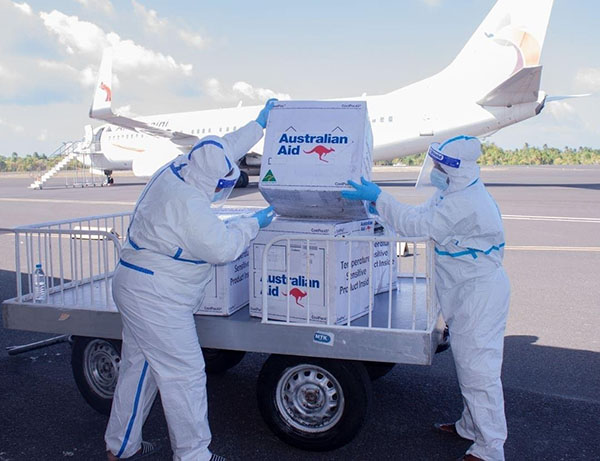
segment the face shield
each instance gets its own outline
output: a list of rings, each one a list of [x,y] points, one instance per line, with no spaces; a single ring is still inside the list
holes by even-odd
[[[420,172],[415,187],[418,189],[430,188],[436,187],[431,181],[431,171],[435,168],[446,174],[448,168],[459,168],[460,164],[460,159],[455,158],[445,155],[441,152],[439,143],[432,143],[429,148]]]
[[[219,179],[210,205],[214,208],[221,207],[229,197],[235,186],[240,175],[240,171],[238,167],[235,163],[231,163],[229,159],[225,157],[227,163],[230,168],[229,172],[224,177]]]

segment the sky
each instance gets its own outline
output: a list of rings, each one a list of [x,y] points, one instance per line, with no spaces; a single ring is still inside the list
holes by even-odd
[[[83,138],[85,124],[100,125],[87,117],[102,53],[105,46],[114,46],[113,107],[132,116],[236,106],[241,100],[244,105],[260,104],[270,97],[301,99],[339,98],[383,94],[435,74],[451,62],[492,7],[496,0],[382,0],[371,2],[353,0],[251,1],[65,0],[16,2],[0,0],[0,155],[40,153],[50,154],[64,142]],[[505,148],[516,148],[524,144],[600,148],[600,27],[600,0],[555,0],[541,60],[543,66],[542,89],[551,95],[594,93],[592,97],[564,100],[547,105],[541,115],[502,130],[486,139]]]

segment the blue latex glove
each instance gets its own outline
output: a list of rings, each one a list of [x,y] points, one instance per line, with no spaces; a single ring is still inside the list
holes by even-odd
[[[260,124],[263,128],[263,129],[266,128],[268,117],[270,111],[274,105],[278,100],[279,99],[274,98],[270,98],[266,103],[264,107],[260,112],[256,120],[256,122]]]
[[[271,222],[274,216],[273,206],[270,206],[266,208],[258,211],[253,214],[252,217],[257,218],[260,229],[267,227]]]
[[[381,189],[376,184],[371,182],[367,180],[363,177],[361,177],[361,181],[362,185],[360,185],[351,180],[348,180],[348,184],[352,186],[356,190],[345,190],[341,192],[342,197],[347,199],[354,200],[364,200],[370,202],[376,203],[377,199],[381,193]]]

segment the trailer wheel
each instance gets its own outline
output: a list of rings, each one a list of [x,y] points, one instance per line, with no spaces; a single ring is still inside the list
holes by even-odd
[[[373,362],[365,361],[363,363],[365,367],[371,381],[374,381],[386,375],[393,369],[396,364],[395,363],[379,362]]]
[[[435,352],[437,354],[443,352],[449,348],[450,348],[450,337],[449,328],[446,324],[444,331],[443,330],[442,340],[438,345]]]
[[[271,355],[264,364],[258,378],[258,403],[261,414],[267,425],[280,439],[289,444],[305,450],[320,451],[332,450],[344,445],[354,438],[365,420],[371,396],[371,383],[363,363],[350,361],[276,355]]]
[[[218,349],[202,348],[202,351],[205,363],[205,369],[208,374],[221,374],[232,368],[236,365],[245,357],[245,351],[235,351]]]
[[[83,397],[90,406],[101,414],[109,415],[111,408],[114,393],[117,382],[120,363],[121,341],[99,338],[79,337],[73,336],[71,363],[74,378],[78,388]]]
[[[236,183],[235,188],[244,188],[248,186],[249,182],[249,175],[244,171],[240,171],[240,175],[237,182]]]

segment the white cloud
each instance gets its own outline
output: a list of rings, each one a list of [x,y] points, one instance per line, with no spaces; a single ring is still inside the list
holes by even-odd
[[[139,17],[147,30],[153,33],[158,33],[167,34],[171,36],[177,36],[187,45],[200,49],[205,47],[207,41],[203,36],[180,25],[174,25],[167,19],[159,16],[156,10],[147,8],[135,0],[131,0],[135,14]]]
[[[94,9],[102,11],[110,15],[114,10],[113,6],[110,0],[75,0],[79,3],[85,7]]]
[[[77,16],[68,16],[61,12],[54,10],[50,13],[40,12],[40,16],[46,28],[57,36],[60,43],[66,47],[66,51],[70,54],[77,52],[82,53],[93,53],[107,45],[107,36],[101,28],[90,22],[80,20]]]
[[[32,10],[30,6],[26,3],[25,2],[21,3],[12,2],[14,3],[12,4],[22,12],[27,15],[32,15]]]
[[[5,127],[16,133],[20,133],[24,132],[24,127],[20,125],[14,124],[13,124],[2,119],[0,119],[0,127]]]
[[[215,78],[210,78],[205,82],[206,91],[214,100],[219,101],[232,100],[231,95],[227,96],[223,91],[220,82]]]
[[[290,95],[286,93],[279,93],[273,90],[266,88],[256,88],[245,82],[235,82],[230,89],[224,89],[222,84],[215,78],[210,78],[205,83],[205,89],[207,94],[213,99],[218,102],[237,102],[241,99],[245,99],[251,102],[264,102],[268,99],[273,98],[282,99],[291,99]]]
[[[204,48],[206,41],[203,37],[197,34],[183,30],[179,30],[178,33],[179,37],[186,43],[194,47],[199,48]]]
[[[273,90],[264,88],[255,88],[251,85],[242,81],[235,82],[230,91],[223,89],[222,84],[215,78],[211,78],[205,82],[205,88],[207,93],[215,100],[219,102],[237,102],[241,98],[245,98],[252,102],[264,102],[271,98],[277,98],[282,100],[291,99],[290,94],[280,93]]]
[[[143,5],[134,0],[132,2],[134,8],[134,12],[143,19],[145,26],[154,31],[157,31],[167,26],[167,20],[159,18],[156,10],[148,9]]]
[[[15,78],[15,76],[14,72],[10,71],[0,64],[0,81],[5,80],[11,80]]]
[[[238,81],[232,86],[233,91],[238,93],[254,101],[264,102],[271,98],[276,98],[282,100],[287,100],[291,99],[290,95],[285,93],[278,93],[273,90],[264,88],[256,88],[248,83],[242,81]]]
[[[578,84],[587,91],[600,91],[600,68],[583,68],[578,71],[575,78],[577,84]]]
[[[83,87],[91,88],[95,85],[98,77],[96,72],[89,66],[80,71],[80,78],[79,80]]]
[[[133,70],[139,70],[141,67],[148,70],[171,71],[181,72],[185,76],[190,76],[194,67],[190,64],[177,63],[173,57],[149,50],[137,44],[130,40],[120,40],[115,33],[116,38],[111,38],[110,41],[114,48],[114,66],[128,71]],[[139,75],[147,80],[152,80],[154,77],[151,72]]]
[[[42,129],[38,137],[38,140],[41,141],[46,141],[48,137],[48,130],[44,128],[45,129]]]
[[[550,114],[552,117],[558,121],[566,122],[567,121],[580,121],[579,116],[576,111],[574,107],[569,103],[565,101],[555,101],[548,103],[545,107],[545,112]]]
[[[37,66],[43,70],[53,71],[54,75],[61,75],[64,77],[70,77],[71,80],[79,82],[84,88],[90,88],[95,85],[97,78],[97,72],[88,66],[82,70],[80,70],[64,62],[45,60],[37,60]]]
[[[148,71],[140,75],[148,81],[162,76],[156,72],[178,72],[186,76],[191,75],[193,67],[191,64],[177,63],[173,57],[147,49],[131,40],[124,40],[114,32],[107,33],[102,29],[93,23],[81,20],[76,16],[68,16],[61,12],[55,10],[50,13],[41,12],[40,15],[47,29],[56,35],[60,43],[64,45],[68,54],[84,54],[97,56],[98,52],[108,46],[112,46],[114,50],[114,68],[126,71]],[[89,81],[86,77],[84,81]]]

